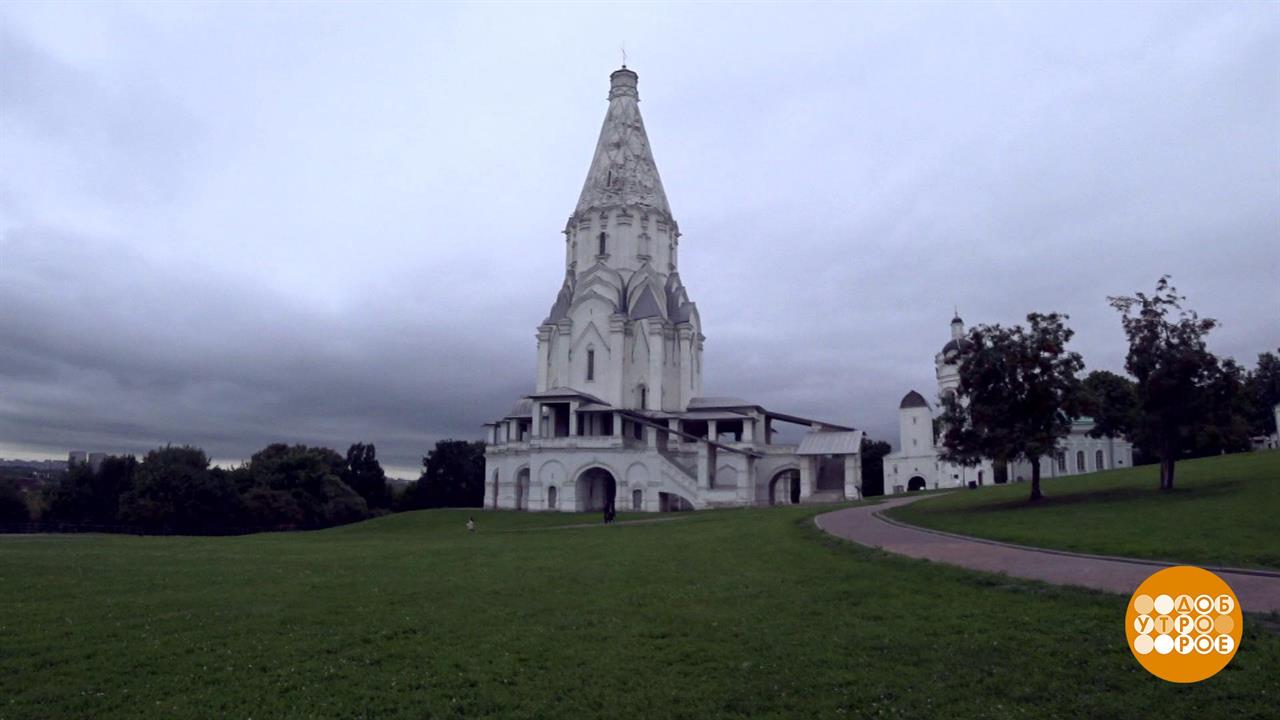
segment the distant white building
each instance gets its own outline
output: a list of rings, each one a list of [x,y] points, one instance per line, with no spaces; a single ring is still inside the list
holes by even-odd
[[[1276,431],[1269,435],[1264,435],[1256,436],[1251,438],[1252,446],[1254,450],[1261,450],[1280,449],[1280,404],[1273,406],[1273,413]]]
[[[78,450],[69,451],[68,460],[68,470],[76,466],[87,464],[88,460],[88,456],[87,452]]]
[[[988,459],[975,466],[968,467],[945,462],[940,459],[933,426],[934,415],[931,406],[921,394],[912,390],[900,402],[900,447],[884,458],[884,492],[890,494],[926,489],[965,487],[971,482],[980,485],[990,484],[996,481],[994,464]],[[1060,441],[1054,456],[1040,459],[1042,479],[1133,466],[1133,444],[1122,438],[1094,438],[1087,435],[1094,427],[1093,419],[1085,417],[1074,421],[1069,435]],[[956,317],[951,322],[951,338],[934,358],[939,398],[954,393],[959,384],[959,354],[966,340],[962,318]],[[1019,461],[1009,464],[1006,470],[1007,481],[1018,482],[1031,479],[1031,463]]]
[[[625,68],[612,72],[608,108],[588,174],[576,206],[563,230],[565,278],[549,313],[538,329],[536,390],[517,400],[505,416],[487,425],[485,506],[526,510],[591,511],[607,508],[654,511],[859,498],[862,432],[846,426],[771,411],[744,399],[703,396],[703,336],[700,316],[677,271],[681,234],[665,195],[638,107],[637,74]],[[796,445],[776,443],[774,423],[798,423],[808,431]]]

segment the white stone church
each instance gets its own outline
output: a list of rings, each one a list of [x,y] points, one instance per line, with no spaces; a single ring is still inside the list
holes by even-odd
[[[584,186],[564,229],[565,278],[548,315],[537,330],[538,369],[535,392],[516,400],[507,415],[487,426],[485,507],[557,511],[633,510],[661,511],[854,499],[861,496],[861,432],[850,427],[776,412],[742,399],[702,396],[703,323],[678,273],[679,226],[671,212],[640,115],[636,73],[624,67],[612,73],[607,112]],[[800,425],[804,430],[797,444],[776,443],[775,423]]]
[[[989,459],[972,468],[941,461],[935,442],[933,409],[921,394],[912,389],[900,402],[900,448],[884,458],[884,491],[886,495],[918,490],[986,485],[997,482],[1030,480],[1031,464],[1024,461],[1009,464],[1003,477],[996,479],[996,469]],[[1075,420],[1069,435],[1060,441],[1054,457],[1040,459],[1042,479],[1133,466],[1133,446],[1123,438],[1093,438],[1088,435],[1094,422],[1088,417]],[[951,337],[934,358],[939,399],[954,392],[959,384],[959,355],[966,338],[963,320],[957,316],[951,322]]]

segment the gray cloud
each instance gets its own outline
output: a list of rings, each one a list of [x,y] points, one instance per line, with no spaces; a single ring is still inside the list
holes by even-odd
[[[1124,340],[1105,296],[1145,288],[1167,271],[1202,313],[1222,320],[1213,348],[1246,361],[1280,343],[1280,77],[1280,11],[1269,5],[750,7],[726,15],[720,7],[227,7],[4,7],[0,26],[0,453],[57,454],[73,447],[135,452],[166,442],[201,444],[218,458],[241,459],[270,441],[377,442],[386,461],[408,472],[438,437],[470,437],[534,382],[534,333],[564,274],[559,231],[577,196],[605,107],[606,77],[624,40],[641,78],[642,111],[683,237],[681,273],[705,320],[708,393],[746,395],[775,408],[843,421],[895,440],[897,400],[911,387],[932,394],[932,355],[945,339],[953,304],[972,322],[1017,322],[1030,310],[1068,312],[1089,367],[1120,369]]]

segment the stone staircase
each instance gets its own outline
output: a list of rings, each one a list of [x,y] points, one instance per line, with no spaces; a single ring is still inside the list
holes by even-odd
[[[695,508],[701,509],[705,506],[697,486],[697,472],[685,465],[683,460],[667,450],[659,448],[657,453],[665,461],[665,465],[673,471],[668,474],[682,495],[693,504]]]

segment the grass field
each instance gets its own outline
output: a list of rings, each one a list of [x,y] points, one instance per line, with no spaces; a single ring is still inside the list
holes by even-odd
[[[1029,486],[1024,483],[951,493],[890,510],[890,517],[921,526],[1009,542],[1083,552],[1188,562],[1192,564],[1280,569],[1280,450],[1184,461],[1177,464],[1175,490],[1167,493],[1156,491],[1158,471],[1156,465],[1043,481],[1046,499],[1035,504],[1026,502]]]
[[[576,518],[559,515],[476,512],[481,532],[469,537],[461,528],[468,511],[434,511],[405,514],[322,532],[218,538],[146,538],[115,536],[0,536],[0,718],[219,717],[784,718],[837,717],[1272,717],[1280,694],[1280,638],[1255,618],[1247,620],[1241,650],[1225,671],[1198,686],[1174,686],[1146,674],[1131,656],[1123,636],[1124,597],[1018,581],[883,555],[821,534],[810,522],[815,507],[689,513],[669,522],[572,530],[544,529]]]

